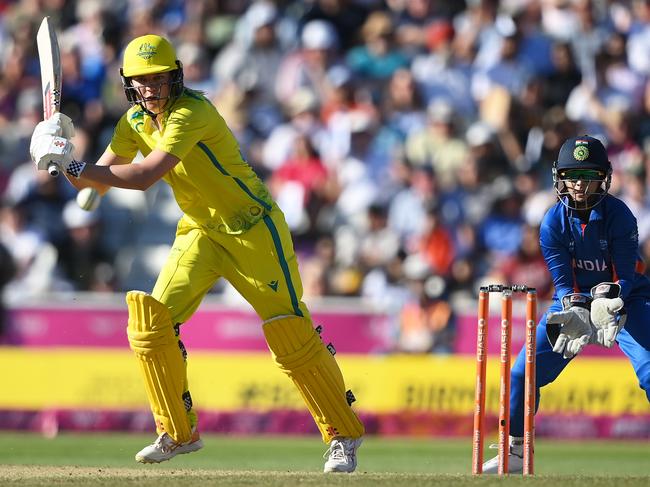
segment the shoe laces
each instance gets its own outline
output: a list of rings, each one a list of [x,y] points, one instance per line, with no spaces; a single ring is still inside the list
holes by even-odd
[[[323,456],[323,458],[327,458],[331,460],[343,461],[347,461],[348,456],[354,455],[353,441],[349,441],[333,439],[328,449]]]
[[[171,437],[168,433],[162,433],[156,440],[153,445],[157,449],[158,449],[163,453],[168,453],[176,448],[177,444]]]

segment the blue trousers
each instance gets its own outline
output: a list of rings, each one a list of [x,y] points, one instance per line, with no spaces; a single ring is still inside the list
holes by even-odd
[[[625,326],[619,333],[617,339],[618,345],[630,361],[639,381],[639,385],[645,392],[650,402],[650,299],[634,299],[626,300],[627,320]],[[546,313],[538,325],[537,331],[536,400],[536,412],[539,407],[540,401],[540,388],[554,381],[573,359],[564,359],[561,354],[553,352],[546,334]],[[510,405],[511,411],[510,432],[511,436],[519,437],[523,436],[524,394],[525,368],[525,346],[519,353],[511,371],[511,386]],[[556,312],[562,309],[561,303],[556,299],[546,312]]]

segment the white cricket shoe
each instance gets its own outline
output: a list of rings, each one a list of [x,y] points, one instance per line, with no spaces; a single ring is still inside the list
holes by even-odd
[[[324,466],[324,473],[338,472],[351,473],[356,469],[357,463],[357,459],[356,452],[362,442],[362,438],[333,438],[328,449],[324,456],[327,460]]]
[[[191,438],[187,443],[178,443],[166,432],[160,435],[154,443],[144,448],[134,456],[137,462],[144,463],[158,463],[169,460],[177,455],[189,453],[202,449],[203,443],[198,432],[193,430]]]
[[[509,449],[508,466],[508,474],[519,474],[523,473],[523,438],[521,443],[516,439],[514,443],[511,437]],[[498,474],[498,469],[499,459],[497,454],[497,456],[489,460],[483,464],[482,472],[485,474]],[[490,445],[491,450],[499,447],[496,445]]]

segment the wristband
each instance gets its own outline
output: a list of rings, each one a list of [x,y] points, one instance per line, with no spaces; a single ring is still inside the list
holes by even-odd
[[[562,298],[562,305],[565,310],[571,307],[575,306],[586,309],[590,309],[591,304],[592,300],[591,296],[586,295],[578,293],[569,293]]]
[[[78,179],[83,171],[86,165],[87,164],[81,161],[72,160],[66,169],[67,174],[74,177]]]
[[[603,282],[591,288],[591,295],[594,299],[603,298],[610,299],[617,298],[621,296],[621,288],[620,284],[611,282]]]

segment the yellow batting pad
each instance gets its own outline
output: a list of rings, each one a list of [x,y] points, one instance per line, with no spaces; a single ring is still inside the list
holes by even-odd
[[[145,386],[158,433],[167,432],[176,442],[188,442],[191,437],[191,428],[182,397],[186,380],[186,369],[182,354],[176,337],[168,308],[147,293],[132,291],[126,295],[129,317],[127,330],[130,346],[137,358],[145,381]]]
[[[364,434],[364,428],[347,401],[344,381],[337,362],[324,345],[309,320],[295,316],[274,319],[264,323],[263,328],[267,342],[276,363],[294,382],[306,403],[321,433],[325,443],[329,443],[334,436],[358,438]]]

